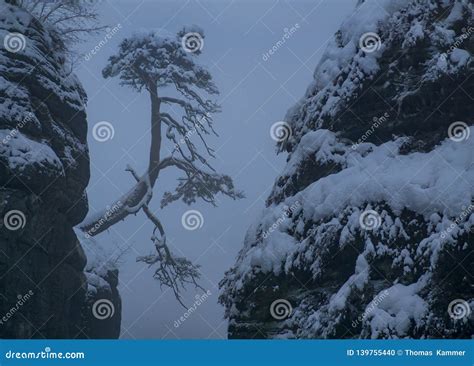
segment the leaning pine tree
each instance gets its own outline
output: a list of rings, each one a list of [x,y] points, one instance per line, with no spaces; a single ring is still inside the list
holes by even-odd
[[[231,178],[225,175],[217,174],[208,161],[208,157],[214,157],[214,151],[206,142],[205,135],[216,134],[213,128],[213,114],[220,111],[219,105],[206,98],[219,93],[208,70],[195,63],[195,59],[201,52],[204,36],[202,30],[196,27],[182,29],[175,38],[163,37],[153,32],[135,35],[122,41],[117,54],[109,58],[108,64],[103,71],[104,78],[119,76],[121,84],[130,87],[138,92],[147,91],[151,105],[151,141],[148,170],[140,176],[130,166],[125,169],[133,175],[136,183],[129,191],[109,206],[117,209],[99,212],[80,226],[86,235],[95,236],[130,215],[142,211],[155,226],[152,237],[156,253],[136,259],[151,265],[157,265],[154,276],[162,284],[170,287],[180,303],[180,290],[188,283],[199,287],[196,281],[199,277],[198,266],[194,265],[186,258],[174,256],[167,245],[165,231],[159,219],[148,207],[153,195],[153,190],[161,170],[172,167],[181,170],[183,174],[173,192],[166,192],[161,201],[161,208],[172,202],[181,199],[189,205],[199,198],[214,205],[216,194],[221,193],[234,199],[241,198],[243,194],[235,189]],[[165,138],[173,144],[173,150],[169,156],[162,157],[162,145]],[[190,134],[197,135],[204,154],[198,148],[189,138]],[[164,108],[166,105],[180,111],[180,117]],[[165,91],[175,90],[176,97],[161,95]]]

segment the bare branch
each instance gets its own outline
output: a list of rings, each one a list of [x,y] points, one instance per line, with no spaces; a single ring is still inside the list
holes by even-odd
[[[57,38],[61,39],[65,50],[71,52],[70,46],[75,44],[84,40],[83,37],[96,33],[107,27],[98,25],[98,15],[94,1],[88,1],[66,0],[59,1],[39,0],[33,2],[29,0],[22,0],[18,2],[21,7],[29,12],[39,20],[42,24],[50,29]]]
[[[150,210],[145,204],[142,208],[146,215],[155,226],[152,239],[157,254],[139,257],[136,260],[144,262],[151,266],[157,264],[159,265],[155,272],[154,277],[159,280],[161,285],[166,286],[171,288],[177,301],[185,308],[186,308],[180,295],[182,287],[184,289],[186,284],[192,284],[197,288],[204,290],[197,282],[200,276],[199,271],[199,266],[194,265],[187,259],[180,257],[174,257],[166,243],[166,236],[162,225],[160,221]],[[160,239],[154,235],[157,229],[160,233]]]

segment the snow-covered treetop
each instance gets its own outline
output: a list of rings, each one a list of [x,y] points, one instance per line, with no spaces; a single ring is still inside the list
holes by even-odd
[[[191,85],[205,91],[210,94],[217,94],[218,90],[212,80],[212,76],[206,69],[195,63],[195,56],[200,54],[204,40],[204,33],[198,26],[186,27],[179,31],[175,38],[163,36],[156,31],[139,32],[122,41],[117,54],[110,57],[108,64],[103,71],[103,77],[119,76],[123,85],[128,85],[140,91],[144,87],[156,86],[161,87],[170,85],[184,91]]]
[[[203,135],[216,134],[213,128],[213,114],[220,111],[219,105],[207,97],[211,95],[217,95],[219,92],[209,71],[195,62],[196,56],[200,54],[204,44],[204,31],[197,26],[183,27],[175,36],[168,36],[157,30],[137,32],[122,41],[116,54],[110,57],[108,63],[103,71],[103,77],[119,77],[121,85],[129,86],[138,91],[147,90],[160,105],[174,105],[180,107],[183,113],[179,118],[170,111],[160,110],[160,121],[167,126],[166,137],[174,144],[174,152],[189,163],[196,161],[210,167],[205,157],[201,155],[189,137],[189,134],[196,134],[204,146],[205,151],[212,157],[214,152],[206,143]],[[163,95],[167,86],[173,87],[180,97]]]

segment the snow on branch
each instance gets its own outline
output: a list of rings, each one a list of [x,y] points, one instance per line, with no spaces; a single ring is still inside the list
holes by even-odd
[[[162,208],[174,201],[182,199],[184,203],[189,204],[196,202],[197,197],[216,206],[216,201],[215,196],[219,192],[233,199],[244,198],[243,192],[235,189],[232,179],[228,176],[205,171],[196,167],[195,165],[186,161],[172,157],[168,157],[162,160],[163,166],[173,165],[184,172],[187,176],[178,179],[179,183],[174,192],[165,192],[162,199],[161,204]]]

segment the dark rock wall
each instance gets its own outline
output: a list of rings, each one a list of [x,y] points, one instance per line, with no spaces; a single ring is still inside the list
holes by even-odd
[[[34,18],[19,8],[1,1],[0,6],[0,37],[2,44],[0,51],[0,182],[0,303],[0,338],[78,338],[102,336],[118,337],[117,331],[107,332],[106,326],[98,336],[84,325],[84,312],[87,284],[83,270],[86,264],[86,257],[73,229],[86,215],[88,207],[85,189],[89,180],[89,159],[87,145],[86,95],[80,83],[66,65],[60,40],[56,39]],[[115,301],[120,302],[120,297],[116,294]]]

